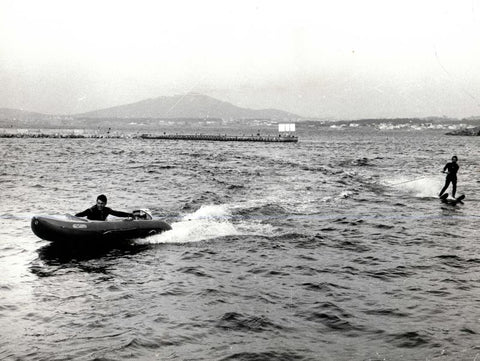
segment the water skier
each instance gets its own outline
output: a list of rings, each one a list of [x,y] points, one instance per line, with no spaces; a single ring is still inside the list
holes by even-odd
[[[442,189],[439,194],[440,198],[447,189],[451,182],[452,184],[452,197],[455,198],[457,181],[457,173],[459,169],[459,165],[457,163],[458,159],[457,156],[453,156],[450,162],[445,165],[442,172],[447,174],[444,187]]]

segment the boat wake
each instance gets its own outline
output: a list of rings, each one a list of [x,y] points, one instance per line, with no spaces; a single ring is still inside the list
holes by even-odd
[[[224,205],[205,205],[201,207],[196,211],[182,216],[179,221],[171,223],[172,230],[137,241],[140,244],[184,243],[197,242],[231,236],[262,235],[271,235],[273,227],[271,225],[262,223],[257,220],[244,217],[234,216],[233,211],[238,210],[238,206],[234,205],[222,204]]]

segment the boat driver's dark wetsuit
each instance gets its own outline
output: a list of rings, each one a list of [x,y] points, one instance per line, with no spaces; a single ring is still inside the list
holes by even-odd
[[[87,217],[87,219],[92,220],[96,220],[105,221],[109,214],[118,217],[132,217],[131,213],[122,212],[120,211],[116,211],[108,207],[105,207],[101,210],[95,205],[90,208],[86,209],[86,210],[76,214],[75,216],[78,217]]]
[[[452,197],[456,198],[455,197],[456,192],[457,176],[457,172],[459,169],[459,165],[455,162],[451,162],[446,164],[443,170],[445,172],[447,169],[448,173],[446,179],[445,184],[441,191],[439,195],[440,196],[446,191],[450,183],[452,183]]]

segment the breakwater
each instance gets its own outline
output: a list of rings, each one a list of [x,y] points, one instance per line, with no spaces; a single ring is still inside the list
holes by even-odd
[[[169,134],[165,133],[161,134],[129,134],[107,133],[93,133],[87,134],[52,132],[4,132],[0,134],[0,138],[51,138],[74,139],[82,139],[86,138],[91,139],[138,139],[179,140],[202,141],[257,142],[298,142],[298,137],[291,135],[263,135],[259,134],[255,135],[235,135],[219,134],[215,135],[211,134]]]
[[[469,136],[480,136],[480,127],[476,127],[472,128],[466,128],[457,130],[447,133],[446,134],[446,135],[450,135]]]
[[[275,136],[271,135],[244,135],[240,136],[223,134],[221,135],[196,134],[192,135],[176,134],[144,134],[139,137],[145,139],[160,139],[183,140],[195,140],[218,141],[237,141],[266,142],[298,142],[298,137],[290,135],[279,135]]]

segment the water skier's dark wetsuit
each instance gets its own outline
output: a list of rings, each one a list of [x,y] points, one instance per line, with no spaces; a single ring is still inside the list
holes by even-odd
[[[446,164],[443,170],[443,172],[448,171],[447,173],[445,184],[441,191],[439,195],[441,196],[447,189],[450,183],[452,183],[452,197],[454,197],[455,199],[457,180],[457,173],[459,169],[459,165],[455,162],[451,162]]]
[[[82,212],[76,214],[75,216],[78,217],[85,217],[85,216],[90,220],[96,220],[105,221],[109,214],[118,217],[131,217],[132,215],[133,214],[124,212],[118,211],[116,211],[108,207],[103,207],[102,211],[95,205],[90,208],[89,208]]]

